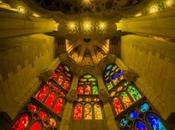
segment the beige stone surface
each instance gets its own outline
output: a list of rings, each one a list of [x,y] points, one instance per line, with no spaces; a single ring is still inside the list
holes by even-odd
[[[163,40],[156,40],[152,38],[142,37],[134,35],[126,35],[128,36],[123,36],[121,40],[121,58],[125,64],[127,66],[135,71],[139,76],[139,77],[136,83],[138,87],[148,99],[165,120],[167,119],[170,114],[170,113],[175,111],[175,103],[174,101],[175,99],[174,95],[175,89],[175,43],[171,42]]]
[[[35,34],[37,35],[32,35],[13,38],[3,39],[1,39],[0,46],[1,51],[0,52],[0,62],[1,60],[0,69],[0,103],[0,109],[3,111],[8,113],[11,117],[13,119],[17,114],[24,106],[24,105],[36,91],[38,88],[40,83],[39,82],[37,77],[40,73],[43,70],[47,68],[52,61],[54,57],[54,38],[43,34]]]

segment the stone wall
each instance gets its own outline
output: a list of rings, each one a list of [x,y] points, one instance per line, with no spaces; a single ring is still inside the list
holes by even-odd
[[[175,111],[175,100],[174,96],[175,92],[175,43],[163,40],[164,39],[156,39],[144,37],[133,35],[126,35],[121,38],[120,49],[121,54],[120,57],[126,65],[127,66],[135,71],[139,76],[139,77],[136,83],[137,85],[143,93],[148,99],[165,120],[167,119],[170,114],[170,113]]]
[[[24,105],[36,91],[39,85],[39,82],[37,77],[43,70],[47,68],[52,61],[55,55],[55,42],[54,38],[43,34],[34,34],[36,35],[31,35],[11,38],[5,39],[1,39],[0,42],[0,97],[0,111],[7,112],[13,120],[16,115],[21,109]]]

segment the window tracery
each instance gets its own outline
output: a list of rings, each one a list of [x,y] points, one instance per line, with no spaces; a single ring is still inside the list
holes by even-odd
[[[132,129],[139,130],[150,130],[148,129],[157,130],[166,130],[165,126],[159,117],[154,110],[147,101],[145,97],[141,94],[135,85],[135,84],[125,79],[125,78],[121,69],[115,64],[109,64],[105,69],[103,77],[104,79],[105,85],[112,100],[112,104],[115,112],[115,116],[120,125],[121,130],[128,130]]]
[[[61,118],[65,103],[66,102],[65,97],[67,94],[69,90],[71,84],[72,78],[72,74],[69,67],[63,64],[60,64],[54,72],[48,81],[44,81],[41,85],[41,87],[34,97],[32,97],[32,101],[28,104],[24,110],[17,118],[14,123],[12,127],[12,130],[42,130],[46,129],[53,130],[57,128],[59,124],[59,122]]]
[[[78,85],[77,89],[78,99],[74,106],[74,114],[73,116],[74,120],[101,120],[103,119],[102,108],[102,103],[100,101],[99,96],[98,98],[99,92],[97,81],[97,79],[93,76],[89,74],[85,74],[79,78]]]

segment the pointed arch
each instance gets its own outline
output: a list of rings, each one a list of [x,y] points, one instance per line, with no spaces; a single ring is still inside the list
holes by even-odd
[[[12,126],[12,130],[27,130],[25,129],[32,130],[55,129],[57,129],[62,114],[66,100],[65,97],[69,91],[72,80],[73,75],[70,69],[67,65],[63,64],[60,64],[56,69],[51,76],[49,80],[42,82],[40,88],[32,98],[32,99],[25,108],[24,111],[26,113],[23,113],[19,114],[15,120],[15,121]]]

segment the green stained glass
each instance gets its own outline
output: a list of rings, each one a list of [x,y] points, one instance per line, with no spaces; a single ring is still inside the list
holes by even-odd
[[[94,85],[98,84],[96,82],[92,82],[93,86]]]
[[[111,64],[106,67],[106,71],[109,70],[111,70],[113,66],[113,64]]]
[[[96,78],[91,78],[87,80],[91,81],[89,82],[96,81]]]
[[[88,79],[92,77],[90,74],[86,74],[82,77]]]
[[[110,90],[114,87],[114,86],[111,82],[107,84],[107,89]]]
[[[141,97],[141,95],[138,91],[133,85],[129,85],[128,87],[128,91],[131,96],[135,102],[136,101],[139,100]]]
[[[98,87],[97,86],[93,86],[92,92],[93,90],[93,95],[98,95],[99,94],[98,89]]]

